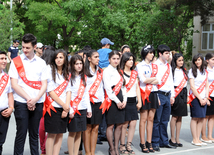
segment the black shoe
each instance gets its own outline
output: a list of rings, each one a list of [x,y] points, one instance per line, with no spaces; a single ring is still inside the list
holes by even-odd
[[[176,149],[176,146],[173,146],[169,144],[168,145],[162,146],[159,147],[163,148],[167,148]]]
[[[152,147],[152,143],[148,143],[146,140],[146,146],[149,150],[149,152],[154,153],[155,152],[153,148]]]
[[[183,147],[183,144],[179,143],[177,143],[177,147]]]
[[[145,144],[141,144],[140,142],[140,146],[143,153],[149,153],[149,151],[146,147]]]
[[[97,138],[97,144],[98,144],[102,145],[103,143],[99,140],[101,139]]]
[[[99,137],[100,141],[107,141],[107,138],[105,137],[100,137],[100,139]]]
[[[158,152],[160,152],[160,147],[158,146],[154,146],[153,149],[154,150]]]
[[[177,143],[173,143],[170,138],[169,143],[172,147],[173,146],[177,147]]]

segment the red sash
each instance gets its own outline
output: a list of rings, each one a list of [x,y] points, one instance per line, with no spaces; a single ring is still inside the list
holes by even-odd
[[[1,96],[7,85],[9,78],[9,74],[8,76],[5,72],[4,75],[1,77],[0,82],[0,96]]]
[[[51,114],[50,109],[54,111],[55,112],[56,112],[55,108],[52,106],[52,102],[54,101],[49,95],[48,97],[46,93],[46,99],[44,103],[43,110],[43,117],[47,111],[51,117]],[[70,73],[69,76],[68,80],[66,80],[54,90],[54,91],[58,97],[61,95],[67,86],[69,82],[71,75]]]
[[[125,85],[126,89],[126,93],[127,92],[131,89],[135,82],[137,78],[138,73],[134,70],[132,70],[131,73],[130,79],[128,83]]]
[[[27,79],[23,64],[20,56],[17,56],[17,57],[13,59],[14,64],[20,77],[26,85],[27,85],[32,88],[36,89],[40,89],[41,87],[41,81],[30,81]]]
[[[78,106],[82,99],[85,91],[85,87],[83,83],[83,81],[81,78],[80,84],[76,98],[72,101],[72,99],[70,103],[70,104],[74,111],[73,115],[74,114],[75,116],[75,113],[79,113],[77,114],[81,115],[79,111],[78,110]],[[86,76],[85,77],[86,79]]]
[[[149,96],[152,90],[153,86],[152,84],[146,84],[146,86],[145,91],[140,88],[141,96],[143,103],[144,106],[145,104],[145,100],[147,100],[147,102],[151,102],[149,100]],[[155,77],[158,71],[158,66],[156,64],[152,64],[152,72],[151,77]]]
[[[212,100],[210,97],[210,96],[214,90],[214,79],[211,84],[209,86],[209,100],[213,101]]]
[[[203,90],[205,87],[207,80],[208,76],[208,72],[206,70],[206,77],[202,84],[201,84],[197,90],[198,93],[200,94]],[[189,101],[186,103],[189,104],[192,106],[191,103],[196,97],[195,96],[192,92],[190,95],[189,93],[188,99],[189,97]]]
[[[94,82],[90,88],[89,92],[90,100],[90,101],[94,104],[93,98],[98,99],[95,95],[99,87],[102,80],[103,75],[103,71],[102,69],[100,74],[98,70],[97,72],[97,76]]]
[[[158,89],[160,89],[166,82],[169,76],[170,72],[170,67],[168,63],[167,64],[167,69],[162,78],[162,80],[161,78],[162,83],[157,85]]]
[[[180,83],[175,89],[174,91],[175,93],[175,99],[177,96],[182,90],[187,81],[188,78],[187,77],[185,73],[183,73],[184,77]]]
[[[102,109],[102,113],[104,114],[106,110],[108,110],[110,107],[112,102],[108,96],[106,92],[105,93],[105,99],[103,103],[101,104],[100,109]],[[114,95],[118,95],[118,93],[119,93],[121,88],[123,84],[123,78],[120,74],[120,79],[118,83],[117,83],[113,89],[113,92],[116,94]]]

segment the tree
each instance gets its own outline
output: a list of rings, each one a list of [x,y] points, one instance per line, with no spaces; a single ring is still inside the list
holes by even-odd
[[[23,32],[24,25],[20,22],[17,19],[15,14],[6,8],[5,9],[4,5],[0,4],[0,38],[0,50],[7,51],[7,50],[11,44],[11,39],[18,39],[19,38],[23,35],[24,31]],[[12,31],[11,29],[12,27]],[[12,35],[12,38],[11,37]]]

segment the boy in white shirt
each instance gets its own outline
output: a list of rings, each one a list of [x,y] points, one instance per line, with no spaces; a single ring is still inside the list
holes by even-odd
[[[5,141],[8,128],[10,116],[12,114],[14,107],[14,103],[12,91],[9,75],[8,75],[3,71],[5,68],[7,64],[7,61],[6,52],[0,51],[0,155],[2,155],[2,147]]]
[[[46,90],[47,86],[47,78],[46,71],[47,67],[45,61],[40,58],[33,53],[36,48],[37,40],[35,36],[31,34],[25,34],[22,39],[22,48],[23,54],[13,59],[10,68],[9,73],[11,80],[11,84],[14,91],[14,105],[15,113],[14,111],[16,122],[16,135],[14,149],[14,155],[23,154],[24,150],[24,147],[27,131],[29,131],[30,151],[32,155],[39,155],[38,138],[38,133],[39,123],[42,116],[43,108],[43,103],[45,99],[45,95],[44,94]]]

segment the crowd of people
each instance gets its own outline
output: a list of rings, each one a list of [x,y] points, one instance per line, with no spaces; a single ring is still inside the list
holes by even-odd
[[[158,45],[157,51],[158,60],[155,59],[155,48],[151,45],[147,45],[143,47],[140,53],[142,61],[137,64],[136,59],[128,45],[123,45],[120,51],[109,49],[114,43],[107,38],[102,38],[101,43],[102,49],[94,50],[88,46],[71,56],[62,49],[55,50],[55,48],[51,46],[44,47],[42,43],[37,43],[36,37],[32,34],[25,34],[22,39],[22,54],[17,57],[17,50],[18,40],[14,40],[14,46],[9,48],[8,55],[10,62],[10,66],[8,74],[4,72],[7,62],[7,53],[0,50],[0,109],[1,113],[0,118],[0,155],[3,150],[3,145],[5,141],[10,117],[13,111],[16,122],[16,135],[14,145],[14,155],[22,155],[24,151],[24,147],[27,131],[29,134],[30,154],[35,155],[39,155],[39,140],[42,155],[58,155],[62,144],[63,137],[63,133],[69,132],[67,140],[68,150],[64,152],[73,155],[78,155],[83,144],[86,155],[95,155],[96,145],[103,137],[107,139],[109,146],[108,155],[131,154],[136,154],[132,148],[132,143],[138,118],[139,120],[139,132],[140,140],[139,145],[143,153],[159,151],[161,147],[174,149],[183,146],[179,139],[182,121],[182,117],[188,115],[187,110],[187,104],[190,104],[191,120],[190,128],[192,135],[192,144],[196,146],[202,146],[208,143],[214,143],[214,139],[212,135],[214,120],[214,54],[209,53],[204,57],[200,54],[193,56],[191,68],[188,73],[185,67],[184,58],[182,54],[174,52],[171,60],[170,57],[170,48],[166,45]],[[167,128],[169,121],[170,125],[171,137],[168,137]],[[188,78],[190,85],[189,95],[187,93],[187,84]],[[208,129],[208,134],[206,137],[206,126]]]

